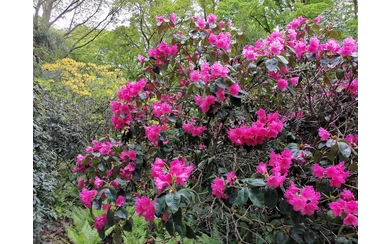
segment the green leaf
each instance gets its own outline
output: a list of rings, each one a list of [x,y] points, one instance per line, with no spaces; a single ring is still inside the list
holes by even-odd
[[[126,219],[127,217],[127,212],[125,208],[123,207],[119,208],[116,212],[116,214],[119,218],[123,219]]]
[[[165,198],[166,196],[167,195],[163,195],[159,197],[158,197],[155,203],[155,207],[156,215],[159,216],[161,214],[166,202]]]
[[[173,123],[176,123],[176,119],[174,115],[172,114],[168,116],[168,120]]]
[[[174,236],[174,224],[172,220],[173,219],[169,219],[165,225],[166,229],[171,236]]]
[[[110,210],[112,209],[108,210],[107,215],[108,224],[109,226],[113,226],[115,224],[114,217],[114,213]]]
[[[105,239],[105,233],[104,229],[100,231],[98,231],[99,236],[102,240]]]
[[[336,76],[339,80],[340,79],[344,78],[345,74],[345,70],[341,69],[337,69],[336,72]]]
[[[241,98],[238,98],[234,96],[230,95],[230,100],[232,103],[234,105],[238,107],[241,107],[242,103],[241,102]]]
[[[279,244],[283,244],[287,243],[288,239],[289,239],[288,235],[281,231],[279,231],[276,235],[276,243]]]
[[[104,192],[107,198],[114,201],[116,200],[116,194],[117,196],[116,192],[115,188],[114,188],[110,186],[109,188],[106,188]]]
[[[314,163],[317,163],[321,160],[322,156],[322,152],[318,150],[317,149],[314,153],[313,157]]]
[[[186,227],[186,237],[190,239],[194,239],[196,236],[193,230],[187,225],[185,225]]]
[[[276,57],[280,59],[279,60],[283,63],[287,65],[289,63],[286,58],[280,55],[279,55]]]
[[[299,224],[304,222],[305,218],[305,217],[300,214],[300,212],[295,211],[292,209],[290,213],[292,215],[290,215],[292,220],[295,224]]]
[[[242,188],[238,191],[237,196],[235,200],[235,203],[234,204],[238,206],[242,206],[247,202],[248,198],[248,188],[244,187]]]
[[[278,194],[276,189],[274,188],[267,188],[265,191],[264,195],[265,205],[270,208],[274,208],[276,206],[278,199]]]
[[[133,225],[131,221],[130,220],[126,220],[125,225],[124,223],[123,228],[126,232],[127,231],[131,232],[132,230],[132,225]]]
[[[246,36],[245,34],[241,33],[242,34],[237,34],[237,42],[240,44],[245,44]]]
[[[172,216],[172,217],[174,224],[175,229],[179,234],[181,237],[185,237],[186,235],[186,227],[183,223],[182,218],[182,212],[180,207],[179,210],[175,213]]]
[[[114,237],[113,235],[114,243],[118,244],[122,244],[123,243],[122,234],[120,230],[121,229],[117,229],[115,232]]]
[[[192,203],[194,201],[193,197],[191,193],[188,189],[184,188],[180,189],[177,193],[178,194],[182,197],[183,197],[190,203]]]
[[[254,205],[258,207],[264,207],[264,192],[257,188],[251,188],[249,189],[248,190],[248,194],[249,198]]]
[[[99,200],[94,200],[92,203],[92,205],[95,209],[100,210],[101,208],[102,203],[102,199],[97,199]]]
[[[358,170],[358,164],[356,163],[354,163],[349,166],[349,170],[352,172],[357,172]]]
[[[177,212],[179,209],[181,196],[180,195],[176,193],[172,194],[173,193],[168,193],[165,197],[165,201],[167,205],[169,210],[173,213]]]
[[[326,142],[326,146],[329,148],[330,148],[336,144],[336,140],[330,139]]]
[[[268,70],[271,71],[277,71],[278,63],[277,59],[273,58],[271,59],[269,59],[265,61],[265,64]]]
[[[253,186],[265,186],[266,184],[263,179],[260,179],[256,178],[258,179],[250,178],[244,178],[246,179],[242,179],[242,182],[246,183]]]
[[[338,149],[340,154],[346,158],[350,158],[349,157],[351,153],[351,149],[349,145],[347,143],[343,142],[338,142]]]
[[[223,63],[225,64],[229,63],[229,56],[227,54],[223,52],[221,56]]]
[[[292,207],[285,199],[281,201],[280,204],[280,209],[279,207],[281,214],[287,214],[291,212],[292,211]]]
[[[310,244],[314,243],[316,239],[314,234],[313,232],[309,230],[310,231],[305,231],[304,234],[304,239],[306,242],[306,243]]]

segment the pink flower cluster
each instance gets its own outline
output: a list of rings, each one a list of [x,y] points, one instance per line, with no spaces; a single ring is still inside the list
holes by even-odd
[[[195,103],[201,108],[202,112],[206,112],[205,113],[211,108],[209,107],[215,103],[215,97],[210,95],[206,96],[208,97],[203,97],[194,95]]]
[[[270,176],[266,178],[267,186],[270,187],[276,188],[278,187],[282,187],[288,173],[288,171],[292,162],[292,153],[290,150],[286,149],[281,154],[277,154],[273,152],[270,153],[270,159],[268,163],[269,165],[273,167],[270,171],[273,175]],[[260,164],[259,164],[256,169],[260,172],[264,171],[264,165]]]
[[[217,35],[216,35],[213,33],[210,34],[209,39],[208,39],[210,44],[215,45],[216,45],[217,48],[223,49],[226,51],[228,51],[230,47],[231,41],[230,36],[231,38],[231,34],[228,32],[225,33],[221,32]]]
[[[229,181],[229,185],[232,186],[233,184],[233,182],[236,178],[237,180],[237,177],[234,171],[232,171],[226,174],[227,180],[228,183]]]
[[[228,136],[234,145],[240,146],[245,144],[249,146],[254,146],[263,143],[265,139],[272,138],[276,138],[279,132],[283,131],[283,122],[279,118],[279,113],[277,112],[266,115],[265,111],[262,109],[257,110],[257,115],[258,120],[253,123],[251,127],[245,125],[240,128],[230,129],[228,132]]]
[[[125,151],[121,152],[120,157],[122,161],[123,162],[134,161],[136,158],[136,154],[135,150],[130,150],[132,151]]]
[[[328,178],[330,179],[330,186],[334,186],[335,187],[340,188],[342,184],[345,184],[346,180],[349,176],[349,171],[344,171],[344,162],[340,162],[338,165],[334,165],[329,167],[325,169],[320,166],[317,164],[313,165],[312,169],[313,171],[314,177],[321,179],[324,175]]]
[[[342,85],[343,87],[347,92],[349,94],[353,97],[357,97],[358,95],[358,80],[357,78],[355,79],[351,82],[347,82]]]
[[[157,125],[154,125],[150,126],[144,126],[145,130],[146,137],[147,137],[149,141],[153,142],[157,142],[159,138],[160,133],[162,130],[166,130],[168,128],[165,125],[161,126]]]
[[[137,82],[128,82],[126,86],[117,92],[119,93],[117,94],[119,99],[125,102],[129,102],[132,101],[133,98],[138,97],[138,94],[142,91],[146,84],[146,80],[143,78],[142,78]]]
[[[152,175],[154,179],[155,184],[159,192],[160,192],[166,187],[173,184],[184,185],[188,179],[191,173],[194,168],[194,165],[186,166],[186,158],[182,158],[181,160],[176,159],[171,162],[168,170],[164,161],[157,157],[155,161],[152,165]]]
[[[140,217],[143,216],[147,222],[148,221],[153,222],[154,218],[155,212],[154,202],[153,202],[148,198],[144,196],[140,197],[142,198],[137,197],[136,200],[135,207],[135,211]]]
[[[314,186],[306,186],[302,189],[297,188],[292,180],[291,182],[290,180],[290,187],[285,191],[284,196],[289,204],[293,206],[293,210],[296,211],[300,211],[302,215],[313,215],[318,208],[318,204],[320,199],[320,193],[315,191],[313,187]]]
[[[254,46],[248,45],[246,45],[243,49],[242,55],[248,60],[253,62],[257,60],[258,56],[260,56],[260,55],[257,51]]]
[[[353,134],[348,134],[345,138],[345,139],[350,145],[354,147],[358,147],[358,134],[352,135]]]
[[[358,221],[356,216],[358,213],[358,202],[354,201],[354,196],[352,192],[346,189],[345,188],[341,194],[340,193],[341,199],[340,198],[335,202],[330,203],[329,206],[332,211],[333,216],[338,216],[342,217],[345,216],[343,222],[345,225],[350,226],[358,226]],[[345,213],[345,215],[342,214]]]
[[[114,126],[118,131],[126,125],[129,125],[133,120],[133,118],[131,114],[132,111],[136,109],[136,107],[132,105],[121,104],[119,101],[110,101],[111,109],[114,114],[112,117],[112,121]]]
[[[331,135],[328,131],[321,127],[320,127],[318,131],[319,131],[318,133],[319,137],[320,135],[321,141],[327,141],[328,139]]]
[[[107,223],[107,214],[103,214],[99,217],[96,217],[95,215],[94,220],[95,218],[94,223],[94,227],[95,227],[97,231],[99,231],[103,230],[105,223]]]
[[[90,191],[84,188],[83,188],[81,192],[80,193],[80,197],[83,205],[84,204],[87,208],[91,208],[91,204],[94,198],[97,194],[97,191],[93,189],[94,190],[90,190]]]
[[[165,115],[170,113],[172,109],[172,106],[169,104],[165,102],[164,103],[160,103],[154,102],[153,105],[153,114],[156,115],[157,118],[161,118],[162,115]]]
[[[169,20],[164,16],[156,16],[156,19],[158,23],[161,23],[165,21],[165,20]],[[175,26],[176,24],[176,15],[173,11],[170,16],[169,21],[170,19]]]
[[[212,191],[212,193],[215,197],[219,199],[222,198],[226,199],[228,198],[227,194],[224,194],[225,182],[222,178],[217,177],[212,183],[211,185]]]
[[[238,83],[235,83],[228,88],[231,95],[234,96],[238,95],[238,94],[241,89]]]
[[[149,49],[148,52],[149,56],[157,59],[156,62],[159,63],[158,61],[161,61],[166,59],[170,56],[175,56],[178,50],[178,47],[175,45],[169,45],[163,41],[156,47],[158,48],[154,49]]]
[[[118,207],[119,207],[123,206],[126,200],[127,199],[123,196],[121,195],[117,197],[115,205]]]
[[[202,133],[207,130],[205,126],[196,127],[192,124],[183,124],[182,127],[186,133],[190,133],[193,137],[200,136],[201,136]]]
[[[135,164],[134,162],[130,162],[128,165],[123,168],[121,168],[119,172],[123,180],[130,180],[133,172],[134,172],[135,168]]]

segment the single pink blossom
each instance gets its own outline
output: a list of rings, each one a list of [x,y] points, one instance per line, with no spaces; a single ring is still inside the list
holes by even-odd
[[[344,218],[343,223],[344,225],[349,226],[358,226],[358,221],[356,217],[357,216],[351,215],[353,214],[349,214]]]
[[[329,138],[331,134],[326,130],[321,127],[320,126],[318,135],[320,136],[321,140],[321,141],[325,141],[329,139],[327,138]]]
[[[107,214],[103,214],[99,217],[96,217],[95,215],[94,227],[95,227],[97,231],[99,231],[103,230],[104,226],[107,221]]]
[[[259,174],[263,174],[267,173],[267,165],[263,162],[261,162],[256,168],[256,172]]]
[[[233,184],[233,180],[237,178],[237,177],[234,171],[230,172],[226,174],[227,180],[229,183],[231,187]]]
[[[116,199],[116,206],[119,207],[123,206],[123,205],[125,202],[125,197],[121,195]]]
[[[277,84],[278,88],[282,91],[286,89],[288,87],[288,83],[287,80],[283,79],[278,79]]]
[[[215,197],[219,199],[222,198],[228,198],[228,196],[227,195],[223,193],[225,185],[225,183],[223,179],[218,177],[212,182],[211,186],[212,190],[212,194],[216,196]]]
[[[135,208],[135,212],[141,217],[142,215],[145,219],[147,221],[153,222],[154,218],[155,212],[154,202],[153,202],[148,198],[144,196],[140,197],[142,198],[136,198]]]

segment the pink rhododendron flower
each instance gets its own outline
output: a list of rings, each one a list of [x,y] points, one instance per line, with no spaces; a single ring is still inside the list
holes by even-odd
[[[234,171],[230,172],[226,174],[227,180],[229,183],[231,187],[233,184],[233,180],[237,178],[237,177]]]
[[[295,87],[297,84],[299,80],[299,77],[294,77],[290,78],[290,81],[291,85]]]
[[[107,214],[103,214],[99,217],[96,217],[95,215],[94,227],[95,227],[97,231],[99,231],[103,230],[104,226],[107,221]]]
[[[222,101],[226,99],[225,97],[224,90],[225,89],[221,88],[216,92],[216,97],[220,100]]]
[[[231,95],[235,96],[238,95],[238,94],[241,89],[238,83],[235,83],[228,88]]]
[[[102,204],[102,209],[107,211],[111,209],[111,204]]]
[[[150,140],[148,141],[154,142],[158,141],[159,136],[162,129],[162,127],[158,125],[154,125],[150,126],[144,126],[145,130],[146,137]]]
[[[347,82],[342,85],[347,92],[349,94],[353,97],[357,97],[358,95],[358,79],[356,79],[358,78],[354,79],[351,83]]]
[[[312,215],[316,212],[315,211],[319,209],[318,206],[320,198],[320,193],[315,191],[313,187],[314,186],[306,186],[302,189],[297,188],[291,180],[290,182],[290,186],[286,191],[284,195],[286,198],[288,203],[293,206],[294,211],[300,211],[302,215]]]
[[[223,193],[225,185],[225,183],[223,179],[218,177],[212,182],[211,186],[212,190],[212,194],[217,198],[219,199],[222,198],[228,198],[228,196],[227,195]]]
[[[283,79],[278,79],[277,84],[278,88],[282,91],[286,89],[288,87],[288,83],[287,80]]]
[[[85,179],[83,178],[79,178],[78,181],[78,185],[77,185],[80,190],[84,188]]]
[[[340,55],[344,57],[347,56],[351,56],[353,52],[356,52],[358,47],[355,40],[351,37],[347,37],[343,42],[343,46],[338,51]]]
[[[226,78],[229,71],[229,68],[227,66],[223,66],[219,61],[217,61],[210,67],[211,71],[211,78],[213,78],[214,79],[219,77]]]
[[[80,193],[80,197],[83,205],[84,204],[87,208],[91,208],[91,204],[93,199],[97,194],[97,191],[93,189],[94,190],[90,190],[90,191],[84,188],[83,188],[81,192]]]
[[[116,203],[115,203],[117,207],[120,207],[124,205],[125,201],[125,197],[121,195],[120,194],[116,200]]]
[[[306,50],[306,46],[303,40],[301,39],[297,41],[296,41],[293,48],[294,48],[298,61],[299,59],[300,61],[301,57]]]
[[[340,195],[341,198],[346,201],[350,201],[354,199],[354,194],[349,190],[345,188],[344,188],[343,192]]]
[[[330,209],[332,210],[332,214],[335,216],[341,216],[342,212],[342,211],[344,207],[343,203],[339,202],[333,202],[329,204]]]
[[[316,37],[312,37],[309,42],[309,45],[307,47],[307,52],[310,53],[316,53],[319,48],[320,40]]]
[[[314,23],[318,24],[319,23],[321,19],[321,15],[318,15],[317,17],[313,19]]]
[[[259,55],[256,51],[254,47],[252,46],[250,46],[246,45],[243,49],[242,55],[248,60],[251,61],[256,61]]]
[[[155,185],[159,192],[160,192],[166,187],[172,184],[185,185],[185,184],[194,168],[193,164],[186,166],[186,161],[185,157],[180,160],[176,159],[170,162],[169,170],[166,166],[164,162],[160,158],[156,158],[155,162],[152,165],[152,175],[154,178]]]
[[[170,16],[170,19],[175,26],[176,24],[176,15],[173,11]]]
[[[326,174],[327,178],[330,178],[330,186],[333,186],[338,188],[342,187],[340,186],[345,183],[347,178],[349,177],[349,171],[345,171],[344,173],[344,162],[340,162],[338,165],[327,167],[329,168],[326,168],[324,173]]]
[[[200,78],[200,74],[198,70],[193,70],[195,71],[191,72],[190,76],[190,80],[193,82],[197,82]]]
[[[269,187],[277,188],[278,187],[282,187],[283,185],[284,180],[285,182],[286,176],[286,175],[279,176],[277,175],[273,175],[275,176],[271,176],[266,179],[267,185]]]
[[[320,136],[321,140],[321,141],[325,141],[329,139],[327,138],[329,138],[331,134],[326,130],[321,127],[320,126],[318,135]]]
[[[267,173],[267,165],[263,162],[261,162],[256,168],[256,172],[259,174],[263,174]]]
[[[123,162],[134,161],[136,158],[136,154],[135,150],[130,150],[132,151],[125,151],[121,152],[120,157],[121,158]]]
[[[206,23],[204,18],[198,18],[197,21],[197,25],[198,29],[203,29],[205,27]]]
[[[136,202],[134,206],[135,206],[135,211],[140,217],[143,216],[147,222],[148,221],[153,222],[154,218],[155,210],[154,203],[148,198],[144,196],[140,197],[142,198],[136,198]]]
[[[123,168],[121,168],[119,172],[123,180],[130,180],[132,174],[135,169],[135,164],[134,162],[130,162],[128,165]]]
[[[344,218],[343,223],[344,225],[349,226],[358,226],[358,221],[356,217],[356,216],[349,214],[348,213],[347,217]]]
[[[312,167],[312,169],[314,177],[321,179],[323,176],[325,169],[318,165],[319,164],[314,164]]]
[[[136,58],[140,61],[141,65],[145,60],[145,57],[141,56],[143,55],[138,54],[138,58]]]
[[[358,213],[358,202],[352,200],[347,202],[344,205],[344,210],[346,214],[353,214],[357,215]]]
[[[210,95],[206,97],[202,97],[194,95],[195,103],[201,108],[202,112],[206,112],[205,113],[211,108],[209,107],[215,103],[215,97]]]
[[[338,42],[334,39],[332,38],[330,39],[329,39],[325,45],[325,49],[332,52],[334,54],[335,54],[339,51],[340,47]]]
[[[185,132],[190,133],[191,133],[191,135],[195,137],[197,136],[201,136],[202,133],[207,130],[205,126],[196,127],[192,124],[183,124],[182,127],[183,128]]]
[[[160,103],[154,102],[153,105],[153,114],[156,115],[157,118],[161,118],[162,115],[166,115],[170,113],[172,109],[172,106],[165,102],[164,103]]]
[[[216,23],[217,18],[214,14],[210,13],[207,17],[207,23],[211,24],[212,22],[213,24]]]
[[[104,181],[102,180],[97,176],[95,176],[95,179],[94,184],[97,189],[98,189],[103,185]]]

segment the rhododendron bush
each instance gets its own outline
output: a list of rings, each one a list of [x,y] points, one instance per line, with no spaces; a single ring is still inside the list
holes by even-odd
[[[353,39],[337,40],[340,33],[329,26],[324,26],[318,17],[316,21],[298,17],[281,30],[276,30],[266,38],[245,46],[245,35],[229,21],[224,21],[211,14],[205,19],[199,16],[178,21],[173,15],[157,17],[156,29],[161,41],[144,56],[137,55],[144,69],[136,81],[130,81],[117,92],[117,99],[111,101],[112,123],[121,136],[108,136],[87,147],[85,153],[79,155],[73,171],[78,173],[81,203],[94,214],[98,210],[105,209],[105,214],[94,216],[95,226],[101,237],[120,241],[121,232],[132,230],[132,219],[125,206],[135,206],[135,213],[150,223],[149,228],[152,233],[162,230],[155,225],[158,218],[170,235],[185,238],[195,238],[202,233],[210,234],[216,225],[227,241],[245,243],[344,243],[357,242],[358,211],[357,178],[358,141],[357,120],[358,90],[358,71],[357,42]],[[113,229],[107,237],[104,230]]]

